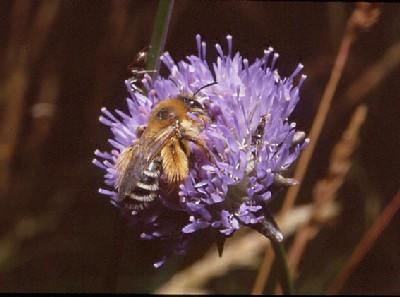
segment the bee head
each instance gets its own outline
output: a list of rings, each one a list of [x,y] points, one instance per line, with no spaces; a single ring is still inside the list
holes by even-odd
[[[149,123],[150,127],[158,127],[160,128],[168,126],[175,123],[177,121],[181,121],[187,117],[186,114],[188,109],[184,103],[180,99],[174,98],[170,98],[172,99],[167,99],[160,102],[154,107],[150,115]]]
[[[173,107],[161,107],[155,114],[155,116],[158,121],[165,121],[174,120],[176,117],[176,113]]]

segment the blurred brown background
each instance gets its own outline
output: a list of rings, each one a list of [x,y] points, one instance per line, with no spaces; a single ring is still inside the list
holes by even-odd
[[[102,172],[91,164],[94,149],[109,150],[107,139],[111,132],[97,121],[102,106],[126,110],[125,101],[127,94],[123,81],[129,76],[127,67],[137,52],[149,43],[158,1],[139,1],[15,0],[0,2],[0,193],[1,197],[0,252],[0,291],[35,292],[106,292],[109,264],[115,256],[115,210],[104,196],[97,194],[97,188],[102,185]],[[215,42],[225,45],[225,35],[233,34],[235,48],[251,60],[261,55],[264,48],[272,45],[279,54],[278,67],[280,74],[287,76],[301,61],[305,66],[303,73],[309,75],[293,118],[302,130],[309,130],[332,67],[347,20],[354,7],[351,3],[204,1],[176,1],[165,47],[177,61],[196,51],[195,36],[199,32],[208,44],[208,58],[212,62]],[[300,263],[300,275],[295,287],[302,293],[324,292],[361,237],[399,188],[400,174],[400,124],[400,69],[398,64],[389,63],[385,68],[385,78],[362,98],[368,107],[368,116],[361,130],[361,142],[352,159],[352,167],[337,197],[343,209],[336,219],[327,224],[309,245]],[[309,203],[314,183],[325,174],[332,148],[340,137],[354,109],[346,92],[352,84],[387,53],[388,48],[400,42],[400,4],[383,3],[379,21],[369,31],[362,34],[353,47],[324,128],[298,199],[300,203]],[[210,246],[202,244],[194,245],[187,256],[173,258],[157,271],[151,266],[159,246],[135,239],[131,230],[127,232],[118,272],[117,292],[153,292],[176,272],[196,261]],[[399,217],[398,213],[345,284],[342,293],[400,293],[400,247]],[[232,270],[221,278],[210,280],[207,287],[211,293],[249,293],[256,276],[256,268]]]

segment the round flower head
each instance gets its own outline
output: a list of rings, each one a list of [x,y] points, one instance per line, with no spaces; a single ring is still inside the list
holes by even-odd
[[[196,94],[196,100],[201,103],[209,118],[200,135],[208,151],[209,159],[194,145],[189,158],[189,173],[174,195],[166,188],[159,188],[157,199],[142,210],[129,212],[130,218],[143,239],[165,241],[166,253],[184,253],[192,237],[200,231],[214,230],[218,236],[217,242],[221,242],[243,226],[254,228],[273,240],[283,240],[282,235],[267,210],[267,204],[273,194],[273,186],[292,185],[296,183],[293,179],[284,177],[284,173],[297,158],[300,152],[308,142],[303,131],[295,131],[295,124],[288,119],[299,99],[299,90],[306,77],[296,78],[303,67],[300,63],[289,77],[281,78],[274,66],[279,55],[270,48],[264,51],[263,56],[251,63],[237,52],[232,54],[232,36],[227,36],[228,49],[226,54],[218,43],[215,47],[218,54],[217,61],[210,66],[206,60],[206,44],[196,35],[198,52],[196,56],[190,56],[176,64],[167,51],[160,58],[169,71],[167,79],[160,76],[152,79],[146,74],[142,82],[147,94],[143,94],[138,87],[126,81],[129,94],[127,101],[129,114],[116,109],[114,114],[103,108],[100,122],[110,127],[114,137],[108,140],[113,147],[111,152],[94,151],[97,158],[92,162],[105,171],[105,183],[110,189],[99,189],[99,192],[110,197],[113,204],[120,207],[116,185],[117,176],[116,161],[120,153],[141,136],[136,132],[146,125],[152,108],[162,100],[176,97],[180,94]],[[163,260],[154,265],[161,265]]]

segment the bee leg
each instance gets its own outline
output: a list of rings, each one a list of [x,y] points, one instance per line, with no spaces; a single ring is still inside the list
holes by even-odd
[[[211,162],[212,157],[211,159],[212,154],[211,153],[203,141],[203,140],[196,138],[191,137],[187,137],[186,139],[191,142],[195,144],[200,147],[205,154],[208,160]]]
[[[144,93],[144,92],[141,87],[136,86],[136,82],[139,80],[134,76],[128,79],[128,81],[129,85],[131,89],[131,91],[136,92],[137,92],[143,95]]]

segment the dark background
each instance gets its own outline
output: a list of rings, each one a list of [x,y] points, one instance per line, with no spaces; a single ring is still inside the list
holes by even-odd
[[[123,81],[130,75],[126,68],[138,51],[149,44],[158,1],[34,1],[0,1],[0,142],[0,291],[35,292],[107,292],[109,264],[118,252],[115,232],[123,223],[105,196],[97,195],[97,188],[102,186],[102,171],[91,164],[94,149],[108,150],[107,138],[111,135],[110,131],[98,122],[101,107],[127,109],[125,105],[126,90]],[[207,56],[211,62],[215,56],[213,46],[217,42],[225,46],[225,36],[229,33],[234,37],[234,47],[251,61],[262,54],[263,49],[272,46],[280,55],[277,68],[283,76],[289,75],[299,62],[303,63],[308,77],[302,90],[301,100],[293,116],[300,129],[309,131],[338,49],[346,22],[354,7],[351,3],[204,1],[176,1],[165,47],[177,61],[196,51],[195,34],[200,33],[208,44]],[[399,67],[395,67],[378,86],[364,98],[369,108],[367,119],[361,131],[361,142],[353,158],[353,166],[338,195],[343,211],[335,221],[325,227],[309,245],[300,263],[301,276],[295,285],[300,293],[324,292],[363,234],[398,190],[400,177],[400,127],[399,123],[400,101]],[[131,230],[126,233],[117,275],[117,292],[152,292],[178,271],[194,262],[210,247],[206,244],[196,244],[185,257],[175,257],[159,270],[153,269],[152,262],[159,249],[157,245],[135,239]],[[400,293],[400,218],[397,214],[349,279],[341,293]],[[399,41],[400,23],[400,5],[383,3],[379,22],[360,37],[352,50],[331,108],[346,106],[344,92],[372,64],[381,58],[389,47]],[[310,202],[313,185],[326,171],[330,151],[339,138],[351,115],[352,108],[345,108],[340,112],[329,112],[327,124],[320,139],[299,196],[299,203]],[[249,293],[257,272],[249,269],[232,272],[208,285],[212,293]]]

